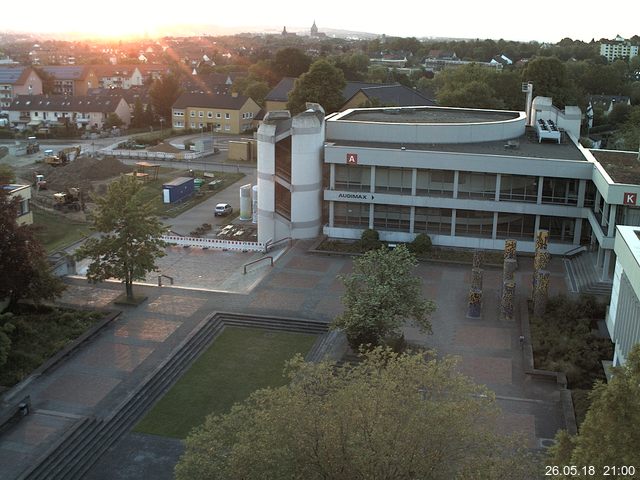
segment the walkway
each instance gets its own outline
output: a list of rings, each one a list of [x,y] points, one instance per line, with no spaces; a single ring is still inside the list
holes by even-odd
[[[141,380],[156,368],[208,313],[219,311],[310,318],[328,322],[342,310],[340,299],[343,287],[335,275],[351,271],[351,260],[344,257],[316,256],[306,253],[311,243],[300,241],[272,267],[264,266],[261,274],[264,278],[251,288],[220,292],[137,286],[135,290],[148,296],[148,301],[136,308],[125,308],[121,316],[68,360],[51,372],[33,381],[21,394],[31,394],[34,412],[0,437],[0,479],[14,479],[83,416],[106,417]],[[558,390],[553,386],[534,382],[522,373],[521,353],[518,343],[519,330],[516,324],[497,320],[497,300],[500,271],[485,271],[485,300],[482,320],[470,321],[465,316],[467,291],[470,280],[470,267],[429,264],[421,264],[417,271],[425,279],[424,293],[438,302],[438,311],[433,315],[434,336],[423,336],[410,327],[406,329],[407,339],[439,349],[441,353],[461,355],[461,369],[476,380],[495,390],[504,413],[501,420],[506,429],[525,433],[533,448],[543,439],[551,438],[562,423]],[[96,465],[89,478],[172,478],[171,466],[181,451],[179,444],[130,433]],[[80,279],[72,279],[62,301],[71,305],[109,307],[122,288],[120,284],[110,283],[93,286]],[[194,267],[184,271],[184,282],[209,274],[213,286],[223,287],[233,275],[214,269],[211,265],[201,271]],[[517,275],[521,294],[528,285],[529,262],[524,261]],[[561,268],[557,270],[554,259],[552,285],[564,290],[564,280]]]

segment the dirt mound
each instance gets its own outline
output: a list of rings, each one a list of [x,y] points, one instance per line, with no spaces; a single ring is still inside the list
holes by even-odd
[[[106,157],[103,159],[98,159],[86,157],[81,157],[64,166],[47,169],[45,176],[49,188],[61,191],[67,188],[74,187],[79,187],[86,191],[93,189],[91,183],[104,180],[115,177],[123,173],[127,173],[133,171],[134,167],[125,165],[118,160],[112,157]]]

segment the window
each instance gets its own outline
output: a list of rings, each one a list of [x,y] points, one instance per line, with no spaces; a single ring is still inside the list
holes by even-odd
[[[451,226],[452,210],[444,208],[431,208],[415,207],[415,214],[414,233],[423,233],[436,234],[450,236],[451,234]]]
[[[211,112],[207,112],[207,118],[213,118],[213,113]]]
[[[204,112],[203,111],[199,111],[198,114],[198,115],[201,119],[204,115]]]
[[[575,224],[575,219],[566,217],[540,216],[540,229],[545,229],[549,231],[549,236],[550,240],[554,240],[561,243],[573,243],[573,235]]]
[[[18,216],[27,215],[30,211],[30,203],[29,199],[25,199],[20,201],[19,206]]]
[[[534,237],[535,219],[535,215],[526,215],[514,213],[499,213],[498,218],[496,231],[497,233],[496,238],[501,239],[521,239],[529,241],[532,241]]]
[[[195,116],[195,111],[190,111],[190,117],[194,118]]]
[[[496,175],[492,174],[460,171],[458,179],[458,198],[489,199],[493,200],[495,197]]]
[[[445,197],[452,198],[453,196],[454,171],[442,170],[431,170],[419,169],[417,173],[416,195]]]
[[[204,124],[203,123],[199,123],[199,128],[203,128],[204,126]]]
[[[456,219],[455,236],[466,236],[490,238],[492,237],[493,224],[493,212],[485,211],[479,211],[456,209]]]
[[[375,173],[375,191],[382,193],[387,192],[411,194],[412,178],[412,169],[397,168],[377,167]]]
[[[284,217],[289,220],[291,219],[291,192],[287,188],[276,182],[275,185],[275,209],[276,213]]]
[[[177,121],[175,122],[174,123],[174,127],[181,128],[183,127],[183,122],[181,121]]]
[[[369,216],[370,204],[364,203],[334,202],[334,226],[354,227],[363,228],[368,228],[369,222]]]
[[[191,122],[191,124],[190,124],[192,129],[195,128],[195,124],[196,126],[195,122]]]
[[[512,175],[501,175],[500,194],[499,201],[515,201],[537,203],[538,181],[538,177],[534,176]]]
[[[366,166],[335,165],[335,179],[334,181],[336,190],[370,191],[371,167]]]
[[[390,205],[374,205],[374,229],[391,230],[409,232],[410,222],[410,207],[406,206]]]
[[[231,129],[232,128],[228,125],[225,125],[224,130],[226,131],[230,131]]]
[[[226,120],[230,119],[230,113],[225,113],[225,119],[228,119]]]
[[[543,182],[542,203],[552,204],[577,205],[578,189],[579,180],[575,179],[565,179],[561,178],[545,177]]]
[[[216,118],[219,119],[221,118],[221,113],[219,112],[216,113]]]

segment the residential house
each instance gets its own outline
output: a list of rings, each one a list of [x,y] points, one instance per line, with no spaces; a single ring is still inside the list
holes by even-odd
[[[612,62],[617,59],[631,59],[638,55],[639,51],[639,45],[633,45],[627,40],[618,35],[617,35],[614,41],[600,44],[600,55],[606,57],[609,62]]]
[[[31,194],[31,185],[9,184],[0,186],[0,188],[9,193],[9,200],[19,198],[17,223],[20,225],[29,225],[33,224],[33,214],[31,210],[30,202],[32,197]]]
[[[0,109],[4,110],[10,105],[12,100],[19,95],[39,95],[43,93],[42,88],[42,80],[35,70],[29,67],[0,67]]]
[[[175,102],[172,109],[172,124],[174,129],[185,129],[183,128],[210,130],[232,134],[239,134],[251,130],[254,126],[254,119],[260,111],[260,107],[255,101],[248,97],[234,93],[230,95],[226,94],[215,95],[200,93],[184,93]]]
[[[503,66],[507,66],[512,65],[514,63],[510,58],[503,54],[501,54],[493,57],[489,63],[495,65],[495,64],[499,64]]]
[[[589,101],[594,109],[601,109],[605,116],[608,116],[616,105],[631,105],[630,97],[626,96],[614,95],[592,95],[589,97]]]
[[[374,66],[378,65],[383,66],[390,68],[404,68],[408,61],[406,55],[401,55],[385,54],[380,57],[375,57],[369,59],[371,65]]]
[[[98,79],[93,68],[86,66],[75,66],[66,65],[62,66],[45,66],[41,67],[44,72],[51,76],[54,80],[54,89],[52,93],[55,95],[76,95],[83,96],[88,94],[88,90],[98,86]]]
[[[134,86],[140,86],[144,84],[144,76],[141,70],[142,65],[95,65],[95,69],[98,80],[98,88],[119,88],[128,89]]]
[[[109,115],[113,113],[117,114],[123,122],[125,126],[129,125],[131,117],[129,106],[123,97],[97,96],[57,96],[40,95],[36,96],[20,96],[15,99],[8,108],[10,124],[19,131],[28,127],[35,128],[44,128],[60,126],[69,123],[73,123],[79,128],[93,128],[102,129]]]
[[[400,84],[384,84],[380,85],[363,87],[350,97],[340,109],[341,112],[351,108],[361,108],[367,106],[396,106],[400,107],[417,106],[435,106],[434,94],[426,95],[419,91]]]

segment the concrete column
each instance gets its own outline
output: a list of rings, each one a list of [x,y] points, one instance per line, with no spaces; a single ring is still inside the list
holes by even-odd
[[[612,238],[615,234],[615,223],[617,211],[617,204],[612,204],[614,205],[610,205],[609,212],[609,220],[607,236]]]
[[[497,232],[498,216],[498,212],[494,212],[493,217],[493,218],[492,239],[495,240],[497,239]]]
[[[413,206],[411,207],[410,208],[410,227],[409,232],[413,234],[414,233],[415,225],[415,207]]]
[[[550,272],[545,270],[541,270],[537,272],[536,285],[536,289],[534,292],[534,315],[539,317],[545,314],[548,297],[548,293],[549,281]]]
[[[582,227],[583,223],[582,219],[578,218],[576,218],[574,231],[573,242],[574,245],[580,245],[580,241],[582,232]]]
[[[497,174],[496,175],[496,184],[495,201],[499,201],[501,185],[501,174],[499,173]],[[495,239],[495,234],[493,238]]]
[[[372,203],[368,206],[370,207],[369,216],[369,229],[374,229],[374,204]]]
[[[330,201],[329,204],[329,225],[330,227],[334,227],[334,201]]]
[[[603,259],[604,255],[604,250],[599,244],[598,246],[598,250],[596,260],[596,266],[598,267],[602,266]]]
[[[600,206],[601,195],[598,189],[596,187],[596,190],[594,202],[594,212],[597,213],[600,211],[599,204]]]
[[[605,200],[602,212],[601,225],[603,227],[607,226],[608,219],[610,207],[610,206]]]
[[[450,233],[451,237],[454,237],[455,236],[456,224],[456,209],[452,209],[451,227],[451,231]]]
[[[535,242],[538,230],[540,229],[540,215],[536,215],[534,225],[534,232],[532,240],[533,241]]]
[[[538,183],[537,201],[536,203],[540,205],[541,203],[542,205],[542,195],[543,189],[544,177],[542,176],[541,175],[538,179],[539,185]]]
[[[454,173],[454,177],[453,194],[453,198],[458,198],[459,177],[459,172],[457,169]]]
[[[329,189],[331,190],[335,190],[335,164],[331,163],[330,166],[330,170]]]
[[[603,264],[601,272],[601,280],[604,281],[608,281],[610,280],[610,276],[609,274],[611,258],[612,251],[607,249],[606,251],[605,249],[604,255]]]
[[[478,289],[471,288],[469,292],[469,299],[467,317],[469,318],[478,319],[481,317],[482,297],[482,291]]]
[[[472,275],[471,288],[473,289],[482,290],[483,282],[483,269],[481,268],[473,268],[472,271]]]
[[[501,303],[501,316],[503,320],[510,321],[514,321],[514,307],[515,289],[516,285],[514,281],[504,281],[503,285]]]
[[[375,192],[376,172],[376,166],[372,164],[370,172],[370,192],[373,193]]]
[[[584,207],[586,194],[586,180],[580,180],[579,183],[578,192],[577,207],[581,207],[580,208]]]
[[[417,186],[417,169],[415,168],[413,169],[412,170],[412,181],[411,194],[412,196],[416,196]]]
[[[472,264],[474,269],[476,268],[480,269],[483,268],[484,262],[485,254],[484,250],[480,249],[479,249],[474,250],[474,251]]]

